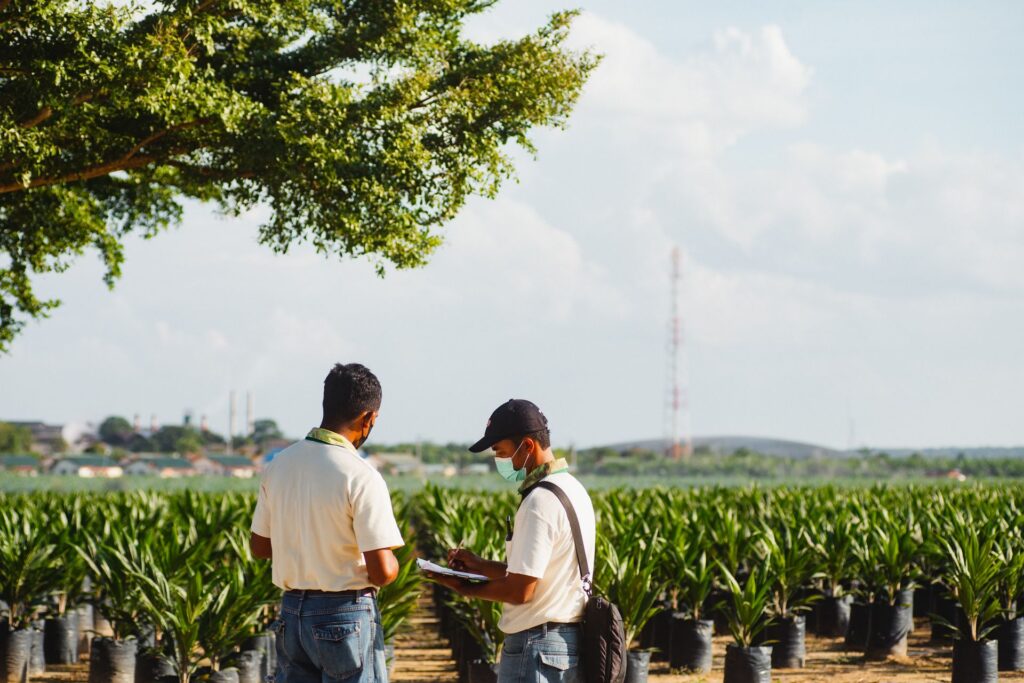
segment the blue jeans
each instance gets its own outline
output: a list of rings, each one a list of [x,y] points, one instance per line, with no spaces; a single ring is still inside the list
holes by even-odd
[[[275,683],[387,683],[384,645],[379,610],[374,597],[342,597],[291,591],[283,595],[280,619],[276,622],[278,665]]]
[[[580,659],[581,625],[549,625],[545,624],[519,633],[509,635],[505,638],[498,669],[498,683],[582,683],[583,678]]]

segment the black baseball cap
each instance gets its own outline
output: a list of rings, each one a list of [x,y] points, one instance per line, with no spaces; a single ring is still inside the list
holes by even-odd
[[[478,453],[488,449],[501,440],[530,434],[547,430],[547,419],[536,405],[528,400],[520,399],[510,399],[495,410],[488,421],[484,436],[469,448],[470,452]]]

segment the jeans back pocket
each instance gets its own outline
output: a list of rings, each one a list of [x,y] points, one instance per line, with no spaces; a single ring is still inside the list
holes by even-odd
[[[363,649],[361,641],[361,624],[357,621],[319,624],[312,627],[312,634],[316,645],[320,668],[332,678],[341,679],[347,678],[361,671],[363,664]]]

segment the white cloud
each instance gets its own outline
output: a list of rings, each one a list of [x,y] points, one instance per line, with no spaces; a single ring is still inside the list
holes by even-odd
[[[597,111],[621,126],[625,118],[643,119],[643,125],[657,127],[657,132],[691,152],[710,153],[735,142],[742,134],[761,128],[798,126],[807,118],[804,96],[813,72],[791,53],[778,26],[765,26],[751,33],[730,27],[715,33],[709,50],[680,61],[664,56],[653,44],[622,24],[616,23],[587,12],[574,24],[573,41],[577,47],[591,47],[605,57],[587,85],[580,111]]]

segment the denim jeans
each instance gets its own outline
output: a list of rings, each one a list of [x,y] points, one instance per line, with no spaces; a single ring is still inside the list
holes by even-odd
[[[498,683],[582,683],[583,678],[581,669],[580,654],[581,629],[579,625],[550,625],[546,624],[518,633],[509,635],[505,638],[498,669]]]
[[[302,591],[289,591],[283,595],[280,619],[276,622],[278,665],[275,683],[387,683],[383,634],[378,606],[374,597],[343,597],[306,593]]]

